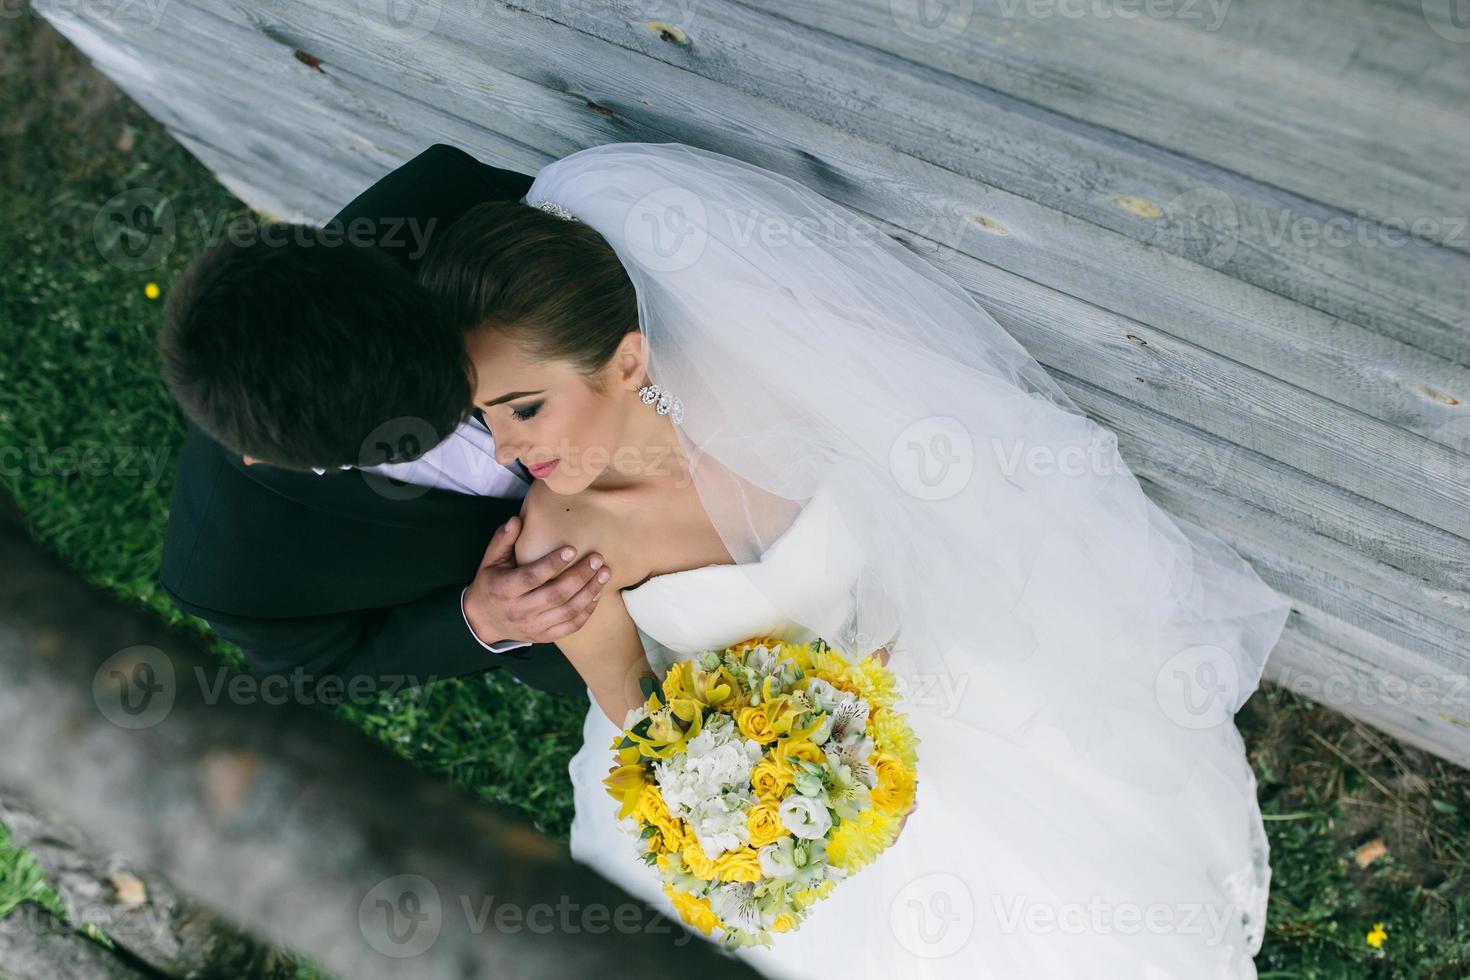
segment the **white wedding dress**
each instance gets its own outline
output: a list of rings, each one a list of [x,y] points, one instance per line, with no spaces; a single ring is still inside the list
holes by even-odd
[[[1161,794],[1080,763],[1063,738],[1011,741],[964,723],[959,713],[1007,709],[1006,687],[980,676],[962,698],[930,693],[903,703],[920,741],[918,805],[897,842],[875,863],[840,884],[795,932],[776,936],[775,946],[736,953],[769,977],[907,980],[994,978],[1250,978],[1261,939],[1269,878],[1268,853],[1251,773],[1238,732],[1228,720],[1205,738],[1179,739],[1179,728],[1160,714],[1156,742],[1190,754],[1188,779]],[[765,634],[801,642],[814,634],[797,622],[836,629],[849,614],[862,555],[834,518],[835,497],[823,487],[755,563],[709,566],[658,576],[622,594],[658,673],[691,654]],[[570,841],[573,856],[678,922],[654,870],[635,859],[636,841],[617,827],[614,802],[602,785],[617,730],[594,703],[586,716],[583,746],[570,765],[576,808]],[[998,660],[1003,656],[978,623],[975,642]]]

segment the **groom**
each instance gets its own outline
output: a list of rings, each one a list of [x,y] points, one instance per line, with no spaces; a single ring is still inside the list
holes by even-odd
[[[455,148],[437,144],[368,188],[323,229],[272,225],[247,241],[225,240],[205,251],[171,290],[158,346],[165,379],[190,421],[178,468],[164,546],[160,582],[179,607],[208,621],[218,634],[240,646],[255,672],[302,674],[324,692],[329,681],[347,696],[500,668],[529,686],[584,697],[586,685],[553,643],[584,624],[609,574],[598,555],[559,549],[521,569],[513,559],[520,501],[530,483],[523,466],[499,467],[490,431],[471,403],[471,382],[462,340],[412,274],[431,237],[481,201],[521,199],[533,178],[482,164]]]

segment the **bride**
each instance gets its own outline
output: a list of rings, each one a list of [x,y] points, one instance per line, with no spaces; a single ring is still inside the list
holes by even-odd
[[[466,328],[477,393],[503,463],[519,457],[537,479],[525,502],[517,558],[529,562],[563,541],[605,557],[614,577],[586,627],[559,644],[586,680],[591,702],[571,772],[577,805],[570,843],[575,857],[677,920],[655,872],[640,861],[603,786],[615,737],[642,700],[637,681],[697,652],[764,635],[799,641],[820,637],[851,658],[876,654],[898,675],[918,743],[918,803],[891,849],[820,902],[798,930],[736,953],[765,975],[779,978],[1254,977],[1271,872],[1254,783],[1232,715],[1254,689],[1289,607],[1219,538],[1154,506],[1118,455],[1114,436],[1088,419],[1014,340],[955,282],[860,217],[782,175],[683,144],[611,144],[577,152],[542,169],[523,202],[486,203],[468,213],[437,240],[421,276]]]

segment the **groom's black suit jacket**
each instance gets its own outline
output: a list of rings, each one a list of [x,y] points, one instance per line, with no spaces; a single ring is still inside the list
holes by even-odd
[[[534,645],[496,655],[480,644],[466,626],[460,604],[461,592],[474,576],[493,530],[519,510],[519,499],[470,496],[431,488],[409,499],[389,499],[355,470],[302,474],[267,465],[250,465],[190,424],[181,452],[164,547],[160,582],[181,609],[206,619],[219,634],[242,648],[253,671],[271,673],[304,670],[308,678],[336,677],[362,685],[373,682],[416,682],[503,667],[532,687],[584,696],[585,684],[555,645]],[[451,146],[435,145],[373,185],[336,216],[344,230],[365,217],[376,223],[378,245],[411,270],[424,243],[404,227],[412,219],[432,237],[480,201],[521,199],[533,181],[529,176],[484,165]]]

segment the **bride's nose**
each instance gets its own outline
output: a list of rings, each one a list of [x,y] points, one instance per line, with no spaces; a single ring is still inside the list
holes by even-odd
[[[502,466],[508,466],[520,456],[520,450],[515,446],[506,444],[504,445],[497,443],[495,447],[495,458],[497,463]]]

